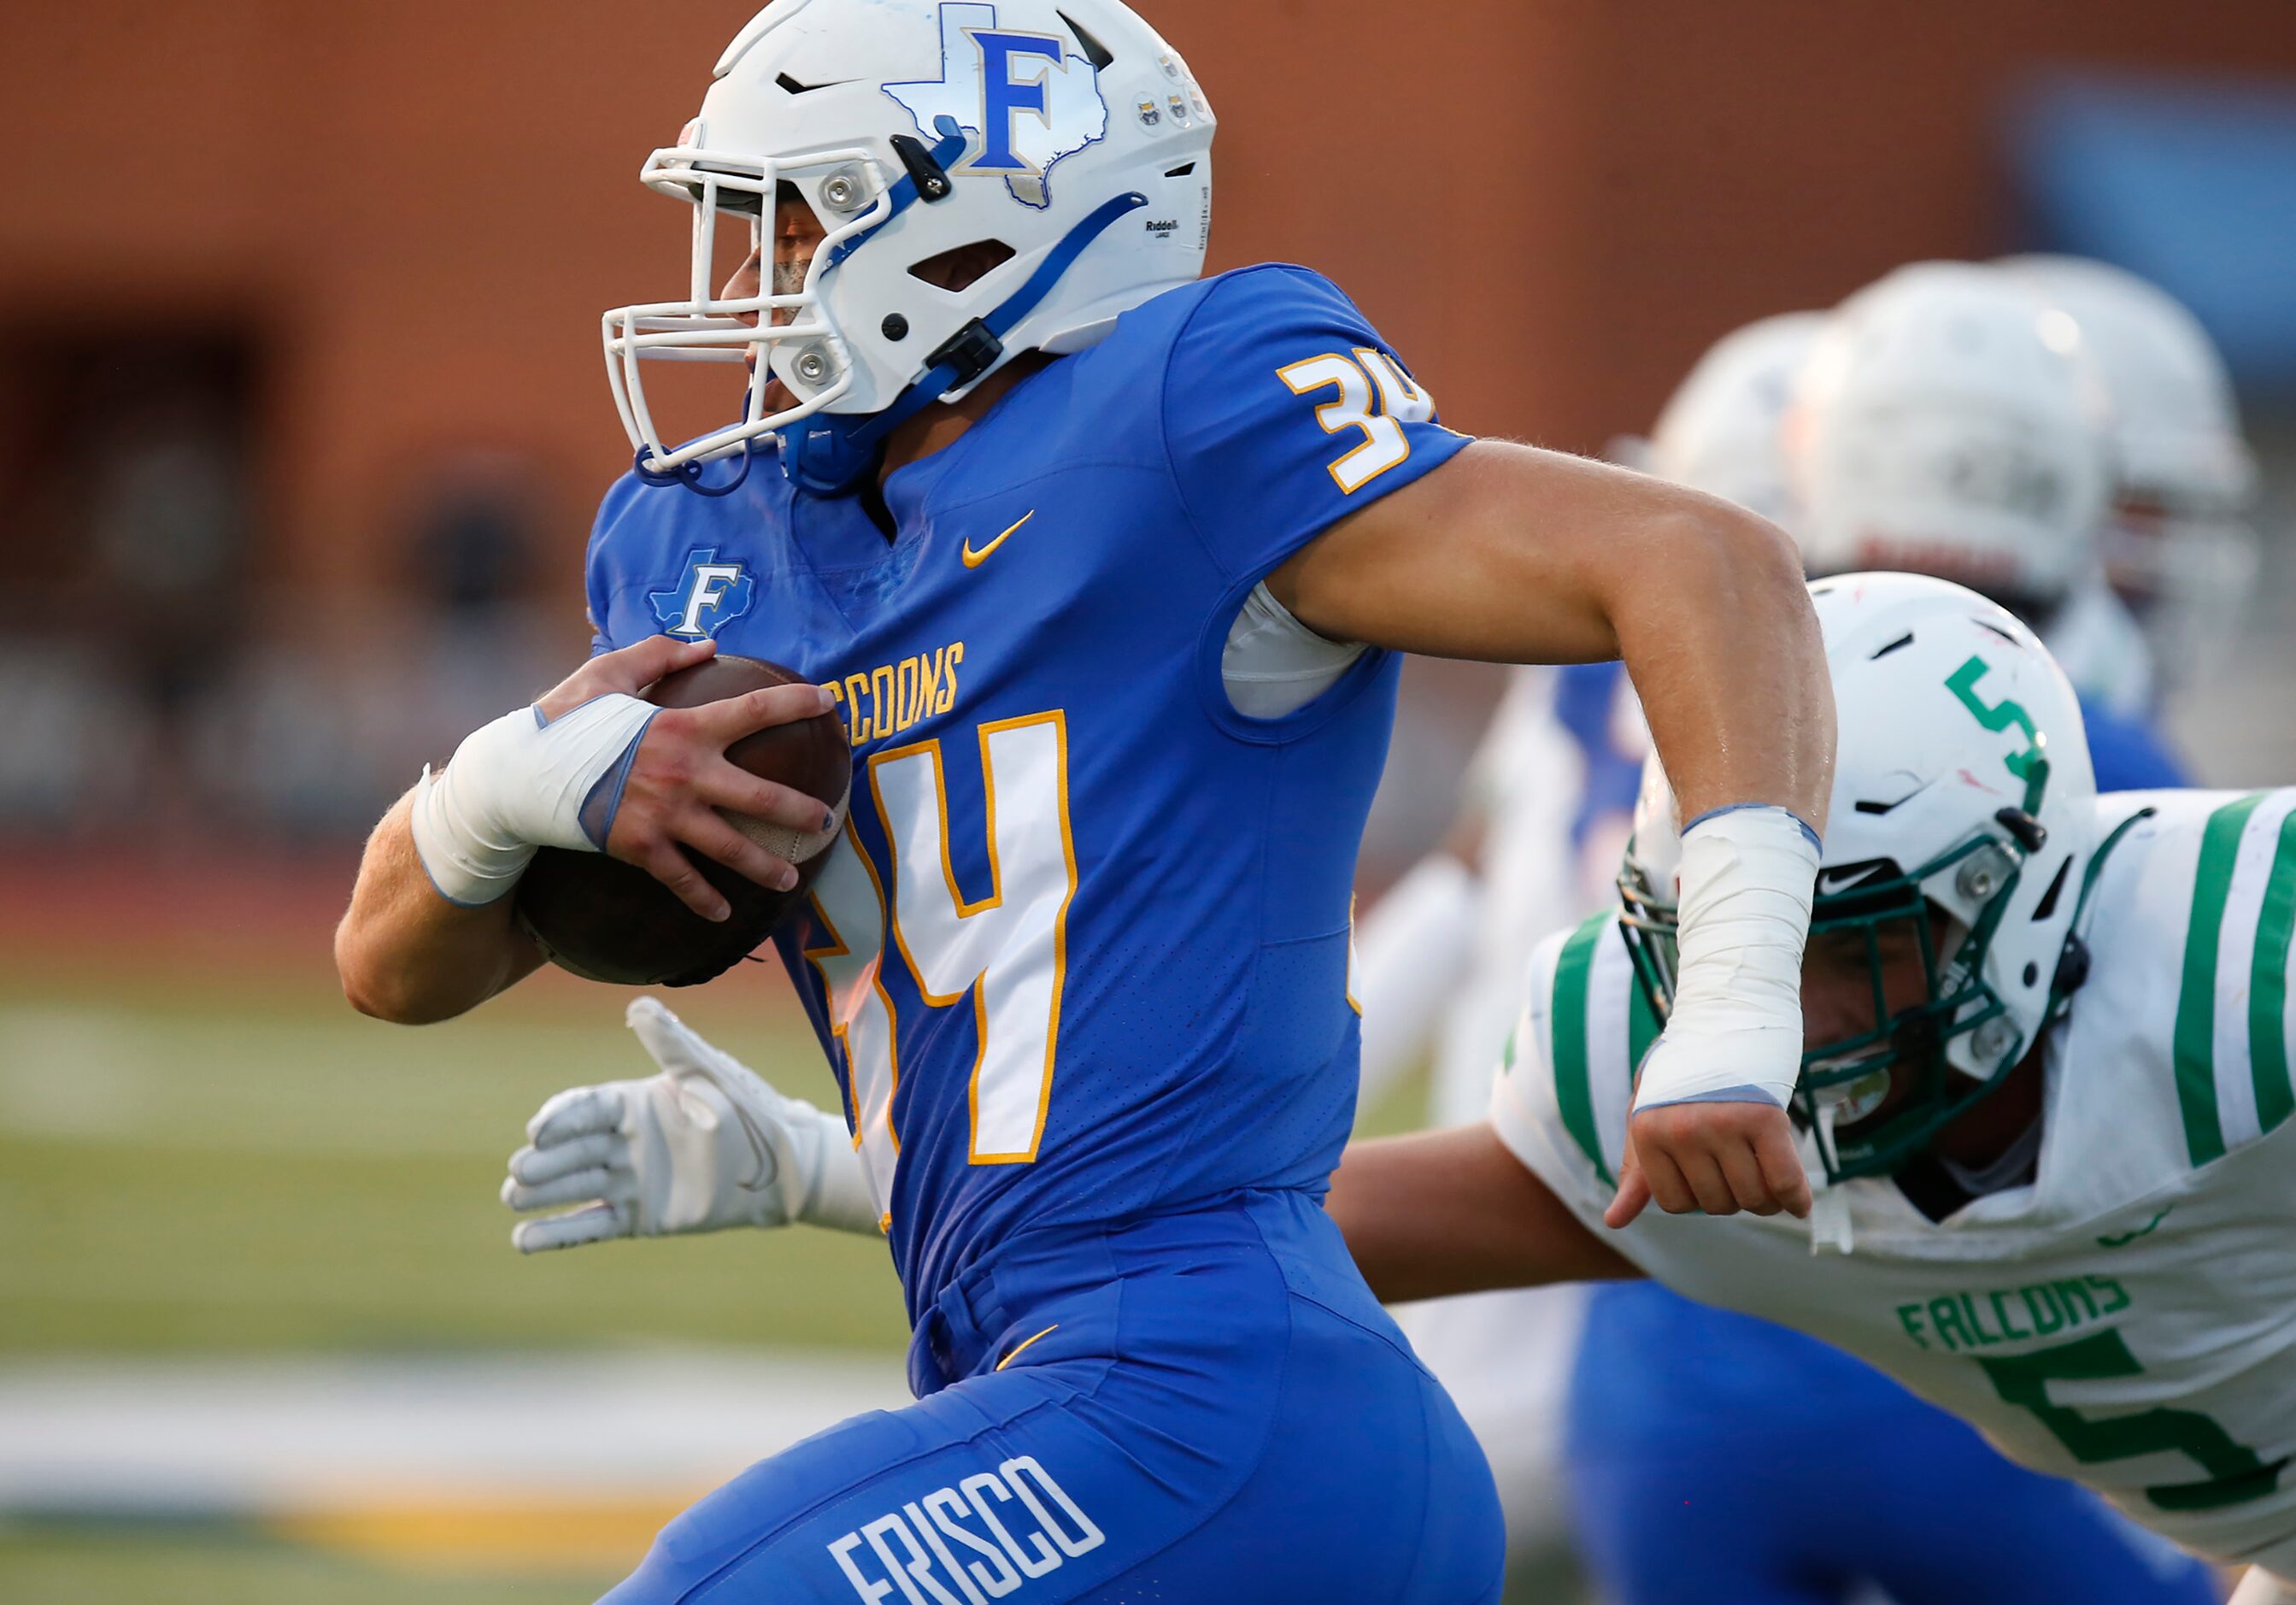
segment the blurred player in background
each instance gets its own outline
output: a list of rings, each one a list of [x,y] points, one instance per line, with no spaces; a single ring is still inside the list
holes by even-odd
[[[2101,542],[2121,489],[2115,397],[2077,321],[2024,281],[1995,267],[1959,262],[1922,262],[1901,268],[1844,301],[1800,370],[1785,427],[1789,467],[1801,506],[1795,533],[1812,574],[1876,569],[1932,573],[1969,586],[2009,608],[2039,634],[2077,687],[2093,720],[2091,737],[2123,785],[2173,784],[2165,753],[2144,728],[2157,705],[2155,665],[2142,630],[2109,583]]]
[[[2111,438],[2119,482],[2112,512],[2103,531],[2102,559],[2113,591],[2135,612],[2152,644],[2159,679],[2168,690],[2207,682],[2221,666],[2234,637],[2259,560],[2259,539],[2247,520],[2256,494],[2257,470],[2242,429],[2225,361],[2195,317],[2166,292],[2123,268],[2083,258],[2035,255],[2005,259],[1998,266],[2076,322],[2086,350],[2105,382],[2112,406]]]
[[[1630,1222],[1613,1195],[1635,1062],[1669,1007],[1674,810],[1661,769],[1652,763],[1620,882],[1622,904],[1542,943],[1488,1125],[1354,1146],[1331,1201],[1376,1290],[1395,1297],[1636,1271],[1708,1302],[1778,1321],[1838,1344],[1966,1420],[2026,1466],[2086,1484],[2154,1533],[2220,1561],[2296,1572],[2296,1254],[2289,967],[2296,921],[2296,792],[2095,794],[2071,688],[2027,629],[1974,594],[1916,576],[1864,573],[1814,582],[1837,692],[1842,752],[1803,986],[1808,1051],[1796,1103],[1808,1165],[1825,1179],[1808,1222],[1744,1214],[1718,1191],[1680,1191]],[[1900,1599],[2212,1599],[2206,1577],[2164,1561],[2149,1588],[2125,1529],[2093,1519],[2086,1543],[2001,1549],[1977,1585],[1950,1581],[1997,1518],[1923,1474],[1875,1479],[1853,1421],[1825,1456],[1784,1470],[1754,1459],[1716,1467],[1691,1499],[1771,1527],[1804,1523],[1808,1569],[1788,1594],[1746,1594],[1709,1575],[1689,1598],[1833,1598],[1830,1579],[1867,1574]],[[2085,1510],[2039,1479],[2000,1493],[2070,1536]],[[1927,1542],[1906,1545],[1892,1529],[1910,1522]]]
[[[849,819],[782,819],[834,838],[805,911],[775,938],[840,1079],[845,1119],[820,1115],[726,1074],[656,1005],[633,1016],[664,1077],[555,1099],[513,1164],[513,1205],[584,1207],[521,1231],[525,1247],[800,1218],[885,1232],[912,1318],[912,1408],[854,1420],[751,1469],[671,1524],[615,1601],[964,1599],[1480,1601],[1496,1597],[1503,1541],[1488,1469],[1467,1428],[1367,1291],[1319,1203],[1355,1108],[1357,1032],[1348,983],[1354,860],[1391,720],[1398,649],[1510,662],[1626,657],[1652,696],[1654,740],[1691,799],[1684,1004],[1645,1070],[1636,1155],[1658,1179],[1726,1174],[1748,1207],[1808,1207],[1785,1107],[1799,1062],[1798,970],[1829,769],[1831,698],[1790,543],[1753,514],[1676,486],[1443,429],[1429,392],[1333,285],[1303,268],[1268,265],[1202,280],[1213,114],[1183,61],[1116,0],[777,0],[737,37],[685,136],[646,163],[646,181],[696,210],[685,295],[607,315],[609,366],[638,462],[601,509],[586,571],[599,655],[552,695],[477,733],[377,828],[337,949],[353,998],[399,1019],[459,1013],[535,967],[505,896],[537,842],[629,857],[713,913],[680,843],[781,886],[791,880],[710,807],[791,806],[726,778],[726,737],[830,705],[828,690],[658,712],[633,694],[715,641],[836,687],[859,766]],[[651,358],[753,364],[740,419],[681,447],[661,440],[645,384]],[[718,222],[746,235],[749,257],[713,294]]]

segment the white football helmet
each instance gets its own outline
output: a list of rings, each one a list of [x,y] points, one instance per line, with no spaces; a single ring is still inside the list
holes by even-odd
[[[1800,374],[1785,432],[1807,565],[1816,574],[1883,567],[1937,574],[1971,586],[2032,617],[2044,616],[2097,566],[2095,539],[2112,488],[2105,432],[2110,413],[2102,383],[2082,357],[2077,325],[1998,270],[1972,264],[1929,261],[1900,268],[1847,300],[1833,315]]]
[[[1184,61],[1132,10],[1111,0],[777,0],[750,21],[718,61],[712,86],[677,144],[647,158],[641,180],[695,207],[690,277],[682,298],[616,308],[603,321],[610,383],[642,470],[701,488],[699,465],[776,433],[791,476],[821,490],[856,483],[890,426],[934,399],[958,396],[1020,352],[1078,350],[1103,336],[1119,314],[1201,274],[1209,231],[1213,113]],[[760,370],[737,421],[674,449],[662,440],[646,400],[643,366],[652,358],[741,363],[753,354],[795,400],[768,414]],[[798,286],[726,300],[717,294],[712,250],[720,217],[731,212],[766,245],[783,185],[791,186],[827,232]],[[962,289],[941,289],[913,271],[952,250],[1000,244],[1012,254]]]
[[[2200,679],[2227,650],[2259,563],[2259,538],[2246,520],[2258,482],[2254,459],[2243,435],[2230,379],[2219,352],[2196,317],[2172,296],[2136,275],[2103,262],[2067,256],[2035,255],[2006,259],[1998,266],[2073,318],[2112,397],[2118,488],[2115,509],[2103,531],[2103,557],[2114,588],[2142,614],[2169,672]]]
[[[1838,931],[1862,934],[1877,994],[1872,1027],[1808,1051],[1794,1103],[1832,1177],[1889,1173],[1918,1153],[1942,1125],[1990,1091],[2021,1058],[2087,969],[2073,931],[2095,841],[2093,777],[2079,705],[2066,679],[2030,629],[1977,593],[1938,579],[1903,573],[1851,573],[1811,582],[1836,698],[1839,746],[1811,926],[1814,942]],[[1661,1016],[1671,996],[1680,852],[1678,804],[1655,757],[1648,764],[1620,885],[1638,972]],[[1879,939],[1893,925],[1910,929],[1928,971],[1928,996],[1884,1017],[1880,1015]]]
[[[1759,319],[1725,336],[1704,354],[1671,396],[1659,417],[1641,466],[1661,477],[1728,499],[1791,530],[1795,521],[1779,432],[1798,372],[1826,320],[1821,312],[1792,312]]]

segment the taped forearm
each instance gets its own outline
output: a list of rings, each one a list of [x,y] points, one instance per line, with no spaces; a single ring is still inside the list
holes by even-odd
[[[1785,1107],[1799,1077],[1801,1046],[1800,977],[1820,850],[1815,832],[1794,814],[1773,804],[1745,804],[1710,811],[1693,820],[1682,834],[1677,989],[1664,1038],[1647,1063],[1636,1092],[1636,1109],[1693,1101],[1761,1101]]]
[[[414,794],[410,822],[418,857],[435,888],[448,901],[465,907],[488,904],[510,891],[540,845],[603,852],[627,766],[656,708],[634,696],[608,692],[551,720],[537,706],[514,710],[466,737],[444,771],[426,771]]]

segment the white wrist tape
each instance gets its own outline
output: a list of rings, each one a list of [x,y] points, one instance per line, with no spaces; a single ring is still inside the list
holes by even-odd
[[[1763,1101],[1786,1107],[1799,1077],[1803,1046],[1800,985],[1820,848],[1810,828],[1785,809],[1766,805],[1743,805],[1711,811],[1693,821],[1682,836],[1676,995],[1664,1034],[1645,1062],[1635,1102],[1637,1109],[1687,1101]]]
[[[603,852],[629,760],[657,707],[626,693],[607,693],[548,721],[536,706],[514,710],[469,735],[442,772],[425,771],[413,802],[411,823],[415,849],[435,887],[449,901],[466,907],[490,903],[510,891],[539,845]]]

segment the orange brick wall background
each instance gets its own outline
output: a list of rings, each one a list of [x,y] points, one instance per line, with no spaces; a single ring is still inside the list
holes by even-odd
[[[252,333],[260,354],[258,570],[284,591],[352,605],[389,588],[399,498],[425,464],[472,447],[503,448],[540,466],[552,526],[545,587],[573,601],[589,503],[627,458],[603,384],[595,319],[606,305],[670,292],[679,283],[685,218],[633,181],[639,160],[694,109],[714,56],[751,10],[743,0],[637,5],[591,0],[210,1],[196,7],[44,0],[16,9],[0,67],[0,143],[12,160],[0,219],[0,326],[53,341],[217,321]],[[1338,277],[1408,355],[1460,425],[1583,449],[1644,422],[1688,361],[1720,330],[1764,310],[1826,301],[1907,256],[1984,252],[2011,242],[1993,144],[2005,92],[2045,63],[2296,69],[2283,0],[2172,8],[2142,0],[1937,0],[1917,5],[1821,6],[1797,0],[1448,0],[1407,8],[1355,0],[1152,0],[1144,9],[1187,55],[1221,113],[1213,266],[1292,257]],[[0,455],[27,432],[0,407]]]

